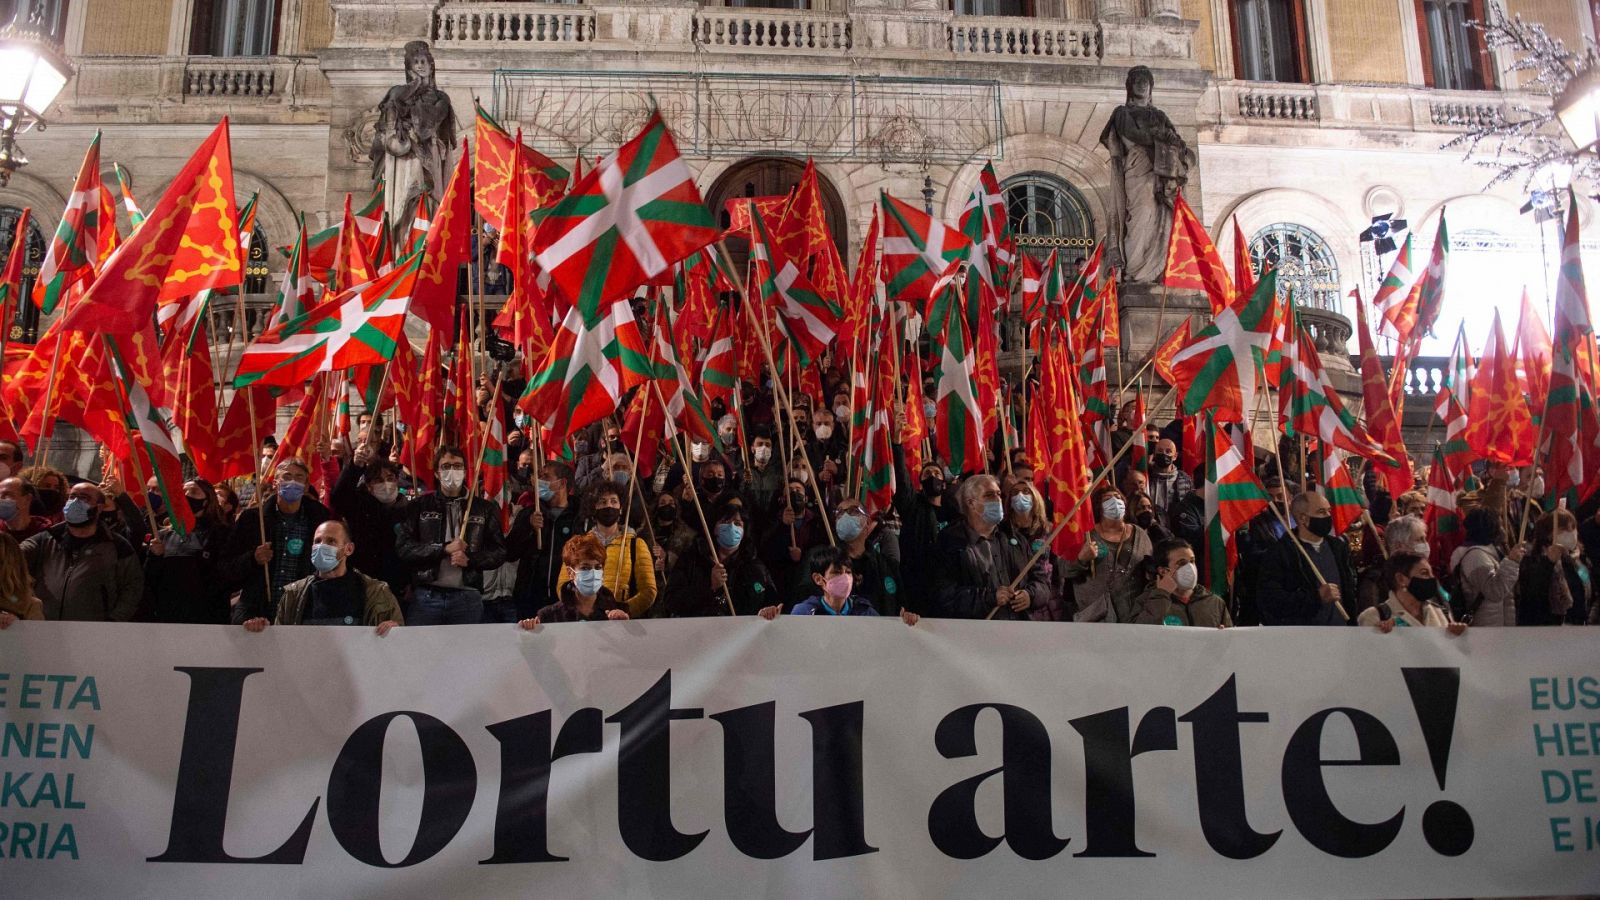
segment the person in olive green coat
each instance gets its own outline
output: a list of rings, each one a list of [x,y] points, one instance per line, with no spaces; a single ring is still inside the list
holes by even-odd
[[[1183,539],[1168,539],[1157,544],[1147,562],[1148,585],[1135,604],[1135,623],[1175,625],[1214,628],[1232,627],[1232,621],[1225,600],[1200,585],[1195,555],[1191,545]]]

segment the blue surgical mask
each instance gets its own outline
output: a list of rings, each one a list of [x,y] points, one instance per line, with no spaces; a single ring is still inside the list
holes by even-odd
[[[537,494],[541,502],[549,503],[553,498],[555,493],[549,481],[542,480],[537,481]]]
[[[982,518],[985,523],[992,525],[998,525],[1004,520],[1005,514],[1003,502],[997,499],[985,502],[982,511]]]
[[[328,544],[314,544],[311,550],[310,561],[318,572],[326,574],[339,566],[341,559],[338,548]]]
[[[613,472],[612,479],[617,485],[622,486],[627,485],[630,479],[630,474],[628,470],[622,469]]]
[[[731,523],[721,523],[716,526],[715,535],[718,545],[724,550],[733,550],[739,546],[744,535],[744,529],[742,525]]]
[[[573,581],[577,593],[582,596],[595,596],[603,585],[604,577],[604,570],[596,569],[576,571]]]
[[[68,500],[63,507],[63,519],[68,525],[80,526],[90,522],[94,514],[94,508],[86,501],[77,497]]]
[[[1033,499],[1031,495],[1027,493],[1020,493],[1012,496],[1010,503],[1011,510],[1019,514],[1026,514],[1031,513],[1033,506]]]
[[[282,481],[278,484],[277,491],[278,498],[284,502],[292,504],[299,502],[305,494],[306,486],[300,482],[292,481]]]
[[[4,520],[8,521],[16,516],[18,511],[18,505],[15,500],[8,498],[0,499],[0,520]]]
[[[855,540],[863,532],[865,525],[864,517],[852,514],[848,514],[839,517],[835,522],[835,531],[839,540],[847,542]]]

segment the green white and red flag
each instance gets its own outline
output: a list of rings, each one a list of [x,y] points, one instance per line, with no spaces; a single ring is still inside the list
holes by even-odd
[[[1204,510],[1206,526],[1206,569],[1209,589],[1220,596],[1227,596],[1238,549],[1233,535],[1267,506],[1269,496],[1236,443],[1220,426],[1215,416],[1209,410],[1204,416],[1206,453],[1205,458]]]
[[[1535,427],[1539,426],[1544,406],[1540,399],[1546,397],[1549,392],[1553,351],[1552,339],[1540,315],[1532,305],[1525,287],[1522,294],[1518,326],[1512,349],[1512,357],[1518,368],[1518,379],[1523,392],[1530,400],[1530,409]],[[1558,280],[1558,289],[1562,286]]]
[[[1349,468],[1345,463],[1346,454],[1335,447],[1323,446],[1322,492],[1329,503],[1334,525],[1334,533],[1342,534],[1361,519],[1365,511],[1365,498],[1361,486],[1355,482]]]
[[[855,347],[870,340],[868,332],[872,311],[877,305],[877,295],[881,265],[879,246],[881,242],[881,211],[874,206],[872,217],[858,257],[850,287],[846,295],[838,340],[840,347]]]
[[[764,220],[758,211],[753,213],[753,235],[751,243],[751,264],[759,290],[759,304],[772,311],[788,342],[802,366],[810,366],[834,342],[842,320],[842,311],[821,294],[795,261],[781,255],[781,251],[771,242]]]
[[[1448,466],[1441,448],[1435,447],[1426,492],[1427,502],[1424,517],[1430,550],[1430,563],[1438,571],[1449,571],[1451,556],[1464,539],[1464,526],[1458,511],[1456,495],[1457,483]]]
[[[403,256],[422,249],[432,224],[433,208],[431,194],[423,193],[418,197],[404,243],[400,249]]]
[[[234,383],[237,388],[252,385],[298,386],[318,372],[389,362],[402,335],[404,320],[421,258],[415,254],[402,261],[391,273],[326,300],[301,316],[270,328],[243,351]]]
[[[772,236],[779,254],[795,263],[814,285],[819,295],[836,308],[843,308],[850,286],[850,282],[827,223],[824,204],[814,161],[808,158],[800,181],[786,205],[783,214],[777,218],[767,217],[769,223],[775,223]]]
[[[66,329],[100,333],[132,334],[150,326],[160,303],[241,284],[244,254],[239,235],[240,215],[236,207],[228,135],[228,120],[224,118],[184,165],[148,216],[163,227],[141,228],[118,247],[104,263],[96,279],[65,316]]]
[[[1148,416],[1143,391],[1136,391],[1134,399],[1135,407],[1130,423],[1131,432],[1128,439],[1132,446],[1128,451],[1127,458],[1129,470],[1148,474],[1148,462],[1149,450],[1145,429]]]
[[[580,306],[575,304],[567,314],[546,356],[517,405],[549,431],[554,442],[564,441],[572,432],[615,412],[625,391],[649,378],[652,372],[645,345],[634,319],[628,297],[610,303],[598,321],[586,322]]]
[[[986,162],[979,176],[979,181],[962,212],[959,222],[960,231],[972,242],[973,250],[970,257],[969,276],[974,273],[992,289],[1005,295],[1005,288],[1009,283],[1009,271],[1013,249],[1004,195],[991,161]]]
[[[1021,253],[1019,259],[1021,274],[1019,293],[1021,298],[1021,316],[1026,325],[1031,326],[1043,318],[1045,303],[1045,291],[1046,273],[1055,271],[1057,267],[1056,251],[1053,249],[1042,265],[1029,253]]]
[[[1363,407],[1367,433],[1373,441],[1383,448],[1384,458],[1374,458],[1373,462],[1392,496],[1397,498],[1412,489],[1413,475],[1409,455],[1401,433],[1399,417],[1394,410],[1381,363],[1376,353],[1365,306],[1358,301],[1356,305],[1360,365],[1359,369],[1362,385]]]
[[[935,389],[935,449],[954,474],[978,470],[984,466],[983,412],[978,404],[974,372],[974,354],[967,331],[961,291],[957,285],[950,284],[935,298],[929,310],[928,331],[933,350]]]
[[[1244,421],[1253,413],[1264,360],[1275,324],[1273,320],[1277,304],[1277,280],[1275,272],[1267,272],[1247,303],[1222,309],[1172,357],[1171,369],[1179,389],[1181,405],[1185,415],[1196,415],[1206,409],[1212,410],[1219,421]]]
[[[371,259],[377,256],[380,243],[387,230],[384,226],[386,212],[385,205],[385,182],[381,176],[374,187],[374,191],[364,206],[354,214],[355,231],[360,235],[360,242],[367,258]]]
[[[1167,287],[1201,291],[1208,295],[1214,315],[1253,296],[1239,293],[1232,281],[1210,236],[1180,192],[1175,199],[1163,282]]]
[[[152,326],[148,325],[138,335],[103,334],[109,367],[126,425],[124,434],[94,434],[111,449],[119,461],[138,460],[133,470],[155,479],[157,492],[162,496],[174,532],[182,537],[194,528],[194,517],[186,502],[180,502],[183,494],[182,442],[171,421],[171,400],[166,394],[155,334]]]
[[[145,219],[145,214],[133,196],[131,177],[121,165],[114,163],[113,167],[124,209],[130,224],[130,234],[137,229]]]
[[[894,436],[892,432],[896,385],[892,370],[890,320],[884,313],[884,304],[873,302],[870,315],[870,339],[863,342],[863,356],[856,369],[853,380],[857,422],[852,422],[852,434],[861,434],[861,447],[851,449],[862,461],[861,491],[863,503],[872,514],[892,508],[896,482],[892,451]],[[920,399],[914,396],[910,403],[920,406]]]
[[[883,212],[883,255],[881,276],[886,283],[889,300],[909,303],[918,311],[930,305],[941,280],[946,279],[958,264],[970,259],[972,244],[959,230],[951,228],[941,221],[883,192],[880,205]]]
[[[1457,338],[1441,377],[1441,382],[1435,402],[1434,412],[1444,424],[1443,457],[1453,476],[1458,478],[1465,475],[1475,458],[1466,440],[1473,361],[1467,343],[1463,322],[1459,325]]]
[[[1068,318],[1074,323],[1074,338],[1079,338],[1079,323],[1086,318],[1097,317],[1097,309],[1099,301],[1099,290],[1104,253],[1104,242],[1097,242],[1079,274],[1067,288],[1064,301]]]
[[[1110,401],[1102,323],[1105,311],[1101,305],[1090,328],[1084,330],[1084,344],[1078,344],[1076,333],[1074,337],[1074,349],[1078,351],[1078,366],[1079,382],[1082,387],[1083,408],[1081,421],[1088,426],[1091,434],[1092,463],[1097,468],[1103,467],[1111,458],[1111,423],[1115,417]]]
[[[1403,337],[1408,338],[1416,322],[1418,297],[1416,289],[1419,285],[1412,266],[1413,238],[1409,233],[1372,301],[1379,319],[1378,334],[1398,342]]]
[[[1308,436],[1351,453],[1370,458],[1380,458],[1387,454],[1345,407],[1321,361],[1310,331],[1299,318],[1297,306],[1290,302],[1289,314],[1296,340],[1287,344],[1279,389],[1279,416],[1282,429],[1288,437]]]
[[[1586,467],[1594,462],[1586,459],[1585,433],[1595,431],[1593,404],[1584,402],[1585,381],[1579,361],[1593,341],[1594,330],[1590,315],[1580,252],[1580,226],[1575,200],[1569,203],[1555,302],[1555,337],[1551,372],[1543,410],[1543,430],[1547,444],[1545,467],[1548,496],[1558,501],[1564,499],[1568,510],[1576,510],[1584,497],[1579,494],[1586,484]]]
[[[1441,208],[1439,225],[1427,268],[1419,284],[1416,308],[1416,321],[1411,332],[1413,343],[1419,343],[1422,335],[1431,334],[1442,309],[1450,248],[1450,243],[1444,212]]]
[[[698,386],[707,403],[712,403],[719,399],[730,407],[738,384],[737,365],[734,343],[734,322],[735,314],[731,309],[718,308],[715,320],[701,367]]]
[[[66,291],[80,282],[93,278],[97,267],[100,232],[106,225],[101,222],[100,132],[97,131],[84,157],[56,231],[48,244],[33,286],[33,300],[45,316],[55,311]]]
[[[667,413],[666,436],[673,439],[681,430],[695,440],[710,443],[715,447],[719,445],[716,429],[678,353],[673,335],[671,310],[666,303],[657,303],[649,359],[653,384],[647,384],[643,390],[659,392]]]
[[[719,231],[659,111],[652,114],[640,134],[603,159],[541,220],[535,240],[538,264],[550,276],[563,295],[573,300],[580,311],[584,334],[596,333],[602,321],[616,317],[609,309],[611,301],[629,298],[640,285],[670,275],[670,266],[717,240]]]
[[[285,270],[278,298],[269,327],[277,326],[302,316],[317,305],[317,293],[321,285],[312,275],[309,264],[308,237],[302,216],[298,235]]]

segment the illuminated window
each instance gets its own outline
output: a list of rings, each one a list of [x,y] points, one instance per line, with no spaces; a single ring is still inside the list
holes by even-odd
[[[1277,223],[1260,230],[1250,242],[1251,260],[1258,274],[1270,267],[1276,269],[1280,296],[1292,290],[1297,302],[1303,305],[1336,312],[1341,309],[1339,271],[1332,249],[1319,234],[1302,226],[1289,223]]]
[[[1079,248],[1086,254],[1095,242],[1094,224],[1086,202],[1077,190],[1062,180],[1043,173],[1033,172],[1012,177],[1002,184],[1011,229],[1019,246],[1042,258],[1053,248]]]

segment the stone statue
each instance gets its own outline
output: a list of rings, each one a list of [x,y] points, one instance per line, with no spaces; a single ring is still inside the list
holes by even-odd
[[[417,199],[425,193],[440,201],[455,140],[456,125],[449,97],[435,86],[434,61],[427,41],[408,41],[404,49],[406,83],[391,88],[379,105],[379,116],[368,155],[372,163],[372,178],[384,178],[386,219],[391,230],[409,226]]]
[[[1154,78],[1148,66],[1131,67],[1126,78],[1126,103],[1114,110],[1099,140],[1110,152],[1113,169],[1110,260],[1121,267],[1123,280],[1130,283],[1158,283],[1163,278],[1175,196],[1185,185],[1196,157],[1165,114],[1152,104]]]

